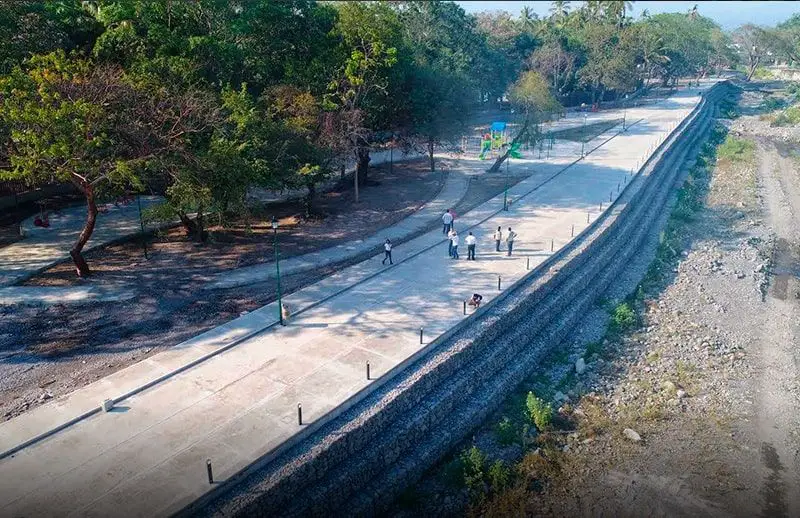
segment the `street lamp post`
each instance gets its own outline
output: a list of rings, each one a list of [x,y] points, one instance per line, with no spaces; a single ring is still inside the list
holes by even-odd
[[[506,173],[505,177],[504,198],[504,210],[508,212],[508,186],[509,174],[509,170],[510,154],[506,158]]]
[[[585,129],[588,115],[584,110],[584,115],[582,131],[581,140],[581,157],[585,156],[584,150],[585,142]],[[585,110],[586,105],[585,103],[581,103],[581,108]]]
[[[624,105],[623,118],[623,131],[624,133],[627,129],[626,124],[626,119],[627,101],[629,97],[628,94],[625,94],[624,98],[623,107]]]
[[[278,220],[273,216],[271,223],[274,233],[274,244],[277,280],[277,289],[278,311],[279,321],[280,325],[284,325],[282,306],[281,285],[279,263],[279,252],[277,236]]]

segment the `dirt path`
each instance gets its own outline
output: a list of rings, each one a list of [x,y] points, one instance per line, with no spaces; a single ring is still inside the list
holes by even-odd
[[[765,511],[773,515],[800,516],[800,463],[797,434],[800,430],[800,419],[798,399],[800,395],[797,346],[800,342],[800,246],[797,230],[800,226],[800,179],[796,173],[797,161],[779,152],[782,147],[762,138],[759,142],[759,179],[763,189],[765,207],[775,238],[772,260],[772,281],[765,299],[766,316],[760,342],[761,366],[759,374],[758,435],[762,442],[762,458],[770,473],[764,485]]]

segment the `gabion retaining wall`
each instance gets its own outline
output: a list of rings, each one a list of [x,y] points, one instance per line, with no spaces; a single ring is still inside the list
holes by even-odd
[[[374,386],[350,408],[279,453],[264,458],[213,493],[184,510],[184,514],[291,516],[372,515],[382,510],[403,490],[468,434],[533,370],[541,357],[557,346],[627,264],[672,194],[686,158],[692,156],[712,122],[715,103],[730,87],[725,83],[713,88],[639,172],[611,208],[578,238],[485,307],[425,349],[423,353],[398,367],[381,385]]]

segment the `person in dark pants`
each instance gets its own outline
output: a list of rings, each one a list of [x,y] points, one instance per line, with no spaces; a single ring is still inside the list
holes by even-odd
[[[448,241],[448,256],[451,257],[453,256],[453,243],[452,241],[455,234],[455,230],[451,227],[447,235]]]
[[[506,238],[507,247],[508,251],[507,255],[511,257],[512,253],[514,241],[517,236],[517,235],[509,226],[508,230],[508,234]]]
[[[451,258],[454,259],[459,259],[458,248],[460,238],[459,237],[457,233],[458,232],[453,231],[453,234],[451,238],[452,247],[452,251]]]
[[[447,235],[450,231],[452,227],[453,219],[454,219],[449,208],[442,216],[443,228],[443,234]]]
[[[468,256],[467,260],[475,260],[476,239],[472,232],[469,233],[465,240],[468,250]]]
[[[501,248],[500,248],[503,237],[502,231],[500,226],[498,226],[497,230],[494,234],[494,237],[496,245],[496,251],[499,252],[501,251]]]
[[[384,246],[385,254],[384,258],[382,262],[385,266],[385,262],[387,259],[390,261],[390,265],[393,264],[392,257],[392,244],[390,240],[386,239]]]

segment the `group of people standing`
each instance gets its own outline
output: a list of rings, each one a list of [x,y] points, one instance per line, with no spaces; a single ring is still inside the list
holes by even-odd
[[[442,216],[443,228],[443,234],[446,234],[448,238],[448,256],[452,259],[460,259],[458,249],[460,242],[460,237],[454,227],[454,223],[456,215],[452,209],[448,209]],[[513,245],[517,235],[509,226],[506,234],[503,233],[502,229],[499,225],[493,235],[495,242],[497,252],[501,252],[501,243],[505,242],[508,257],[512,255]],[[467,260],[477,260],[475,255],[476,249],[477,239],[471,231],[470,231],[464,241],[467,246]],[[382,263],[384,266],[387,260],[391,266],[393,264],[392,257],[392,250],[393,246],[390,240],[386,239],[384,246],[384,257]]]
[[[449,208],[442,216],[443,228],[443,234],[448,235],[448,254],[451,259],[459,259],[458,248],[460,241],[460,237],[454,227],[455,213]],[[509,226],[508,231],[505,235],[499,225],[493,236],[495,241],[497,252],[501,252],[501,243],[505,242],[508,256],[512,256],[513,245],[517,235]],[[475,260],[475,255],[477,240],[471,231],[465,239],[465,243],[467,246],[468,255],[467,260]]]

